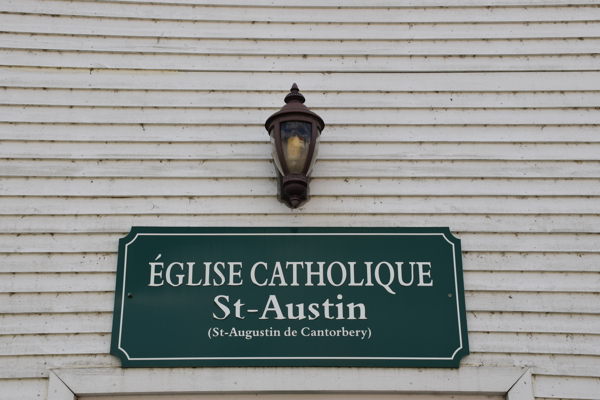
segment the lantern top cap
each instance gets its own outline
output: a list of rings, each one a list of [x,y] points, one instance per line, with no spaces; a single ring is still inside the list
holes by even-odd
[[[290,116],[295,115],[299,118],[312,118],[317,124],[319,132],[320,132],[324,129],[325,125],[321,117],[311,111],[304,105],[305,99],[303,95],[299,91],[298,86],[294,83],[289,94],[284,98],[286,104],[278,111],[269,117],[265,123],[265,128],[269,133],[272,123],[279,118],[285,116]]]
[[[289,94],[287,94],[284,100],[286,104],[290,103],[291,102],[298,102],[304,104],[305,100],[304,96],[299,92],[299,89],[296,83],[294,83],[291,88],[291,90]]]

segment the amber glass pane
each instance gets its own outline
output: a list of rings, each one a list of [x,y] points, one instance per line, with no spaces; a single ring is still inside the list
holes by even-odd
[[[315,142],[315,146],[313,156],[311,162],[311,163],[307,172],[307,175],[311,173],[316,160],[318,156],[320,141],[320,132],[317,128],[317,134]]]
[[[305,164],[308,154],[312,133],[312,124],[307,122],[293,121],[281,123],[281,134],[282,148],[286,164],[290,173],[301,173]]]
[[[273,159],[277,168],[282,175],[284,174],[281,166],[279,161],[279,157],[277,152],[276,143],[274,135],[274,129],[271,129],[269,133],[270,135],[271,146],[272,156]]]

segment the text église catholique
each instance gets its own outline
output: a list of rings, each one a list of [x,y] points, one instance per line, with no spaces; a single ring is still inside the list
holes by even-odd
[[[185,286],[198,287],[215,286],[242,286],[248,279],[254,285],[260,287],[320,287],[327,286],[338,287],[342,286],[365,287],[379,286],[389,294],[394,295],[398,289],[409,286],[430,287],[434,285],[431,262],[349,262],[296,261],[276,262],[272,264],[262,261],[258,261],[252,264],[249,269],[241,262],[177,262],[165,263],[160,260],[160,253],[154,261],[149,263],[149,287],[157,287],[168,285],[174,287]],[[270,294],[262,310],[247,309],[240,298],[233,302],[228,295],[220,294],[213,299],[218,311],[212,314],[214,319],[223,320],[230,316],[232,306],[235,318],[244,319],[248,313],[260,314],[260,320],[277,319],[315,320],[322,317],[326,319],[367,319],[367,311],[364,303],[333,303],[328,299],[321,303],[304,303],[280,305],[276,295]],[[336,300],[343,300],[343,296],[339,293]]]

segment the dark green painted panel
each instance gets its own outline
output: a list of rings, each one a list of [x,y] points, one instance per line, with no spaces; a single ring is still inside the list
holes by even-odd
[[[116,296],[111,353],[119,357],[124,367],[181,366],[303,366],[458,367],[460,358],[468,354],[468,346],[460,242],[447,228],[168,228],[134,227],[128,236],[120,240]]]

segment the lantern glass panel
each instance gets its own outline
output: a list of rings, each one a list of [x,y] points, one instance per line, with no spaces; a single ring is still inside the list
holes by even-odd
[[[317,128],[317,131],[318,133],[316,138],[314,152],[313,157],[311,161],[311,163],[307,172],[307,174],[308,176],[311,172],[317,158],[319,150],[320,138],[320,132]]]
[[[302,173],[309,151],[312,134],[312,124],[308,122],[296,121],[290,121],[286,122],[282,122],[280,126],[282,147],[284,158],[290,173]]]
[[[270,135],[271,147],[272,153],[272,157],[278,170],[279,170],[280,174],[284,175],[282,168],[280,164],[279,157],[277,152],[277,148],[275,139],[274,134],[274,129],[272,128],[269,133]]]

